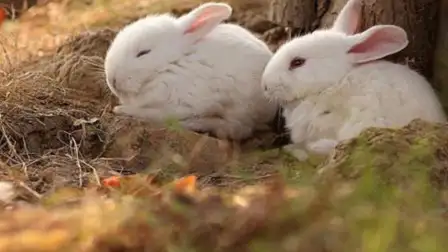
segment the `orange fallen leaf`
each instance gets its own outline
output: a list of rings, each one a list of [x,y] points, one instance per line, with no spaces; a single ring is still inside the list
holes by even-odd
[[[174,180],[174,190],[178,192],[187,193],[193,193],[196,189],[196,185],[197,177],[193,175],[190,175],[176,180],[175,182]]]
[[[103,180],[103,185],[113,187],[119,187],[120,185],[120,178],[117,176],[113,176],[108,178],[107,178]]]
[[[0,27],[6,18],[6,12],[4,8],[0,7]]]

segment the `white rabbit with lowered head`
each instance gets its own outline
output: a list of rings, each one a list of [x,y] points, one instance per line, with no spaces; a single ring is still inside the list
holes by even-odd
[[[405,65],[397,64],[380,59],[395,53],[405,48],[408,44],[407,34],[402,28],[392,25],[377,25],[355,35],[359,20],[362,5],[360,0],[348,0],[331,28],[318,30],[287,42],[278,49],[266,67],[262,79],[263,87],[266,96],[281,103],[284,108],[286,126],[291,132],[292,145],[287,146],[287,150],[294,151],[295,156],[302,160],[309,156],[297,147],[304,147],[307,151],[322,154],[329,154],[340,141],[355,137],[366,127],[384,127],[393,128],[402,127],[417,118],[433,122],[445,122],[446,118],[438,98],[425,78]]]
[[[221,23],[231,16],[232,8],[227,4],[210,2],[198,6],[188,13],[177,18],[170,14],[150,15],[126,26],[118,33],[109,48],[104,62],[107,83],[111,91],[119,98],[120,104],[113,109],[116,114],[127,115],[156,122],[163,122],[169,119],[177,119],[183,127],[194,131],[209,132],[224,138],[239,140],[249,137],[255,129],[264,128],[273,120],[278,106],[265,97],[261,88],[261,75],[272,54],[267,45],[247,30],[235,24]]]

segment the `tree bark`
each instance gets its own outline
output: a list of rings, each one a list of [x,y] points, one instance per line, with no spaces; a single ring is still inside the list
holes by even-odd
[[[433,70],[434,54],[437,36],[439,0],[365,0],[365,6],[363,9],[363,19],[359,29],[364,30],[376,24],[393,24],[404,28],[408,34],[409,44],[404,50],[387,58],[393,61],[402,63],[406,63],[412,68],[420,72],[430,80],[433,78]],[[434,85],[434,88],[439,89],[441,88]]]
[[[42,0],[38,1],[39,0],[0,0],[0,8],[5,8],[7,14],[7,18],[15,18],[19,16],[24,11],[32,6],[37,4],[38,2],[42,2]]]
[[[294,35],[307,33],[312,31],[319,27],[321,19],[328,9],[331,0],[271,0],[268,14],[268,18],[273,22],[283,27],[293,28],[294,32]]]
[[[406,63],[412,68],[418,71],[431,80],[433,76],[433,62],[435,46],[437,37],[438,12],[440,0],[364,0],[364,6],[359,31],[363,31],[371,26],[379,24],[391,24],[400,26],[407,31],[409,38],[409,44],[405,49],[398,53],[386,58],[387,59],[395,62]],[[282,26],[292,26],[296,34],[300,34],[309,32],[319,28],[329,27],[347,1],[348,0],[272,0],[269,13],[268,15],[272,22]]]
[[[441,0],[440,9],[439,20],[439,24],[437,44],[434,59],[434,76],[433,81],[435,86],[441,88],[441,100],[445,107],[448,108],[448,0]]]

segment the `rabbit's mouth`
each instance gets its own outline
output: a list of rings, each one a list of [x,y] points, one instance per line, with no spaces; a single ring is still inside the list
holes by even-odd
[[[297,100],[297,96],[296,96],[291,92],[289,92],[279,88],[275,88],[273,89],[269,89],[264,92],[265,97],[266,97],[270,100],[281,105],[285,105],[288,104]]]
[[[296,103],[298,103],[310,98],[314,99],[314,97],[318,97],[322,95],[321,94],[325,92],[330,88],[326,88],[324,89],[320,89],[308,90],[300,92],[293,97],[295,98],[290,101]]]

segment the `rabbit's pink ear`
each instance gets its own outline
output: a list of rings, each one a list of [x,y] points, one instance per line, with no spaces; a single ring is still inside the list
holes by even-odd
[[[208,33],[212,30],[225,19],[229,18],[232,12],[232,8],[228,4],[222,3],[216,3],[210,2],[201,5],[193,10],[187,14],[179,18],[179,22],[183,30],[183,33],[194,36],[194,38],[200,38]]]
[[[391,25],[378,25],[370,28],[362,33],[351,36],[349,39],[352,40],[352,45],[348,51],[348,54],[352,56],[355,63],[362,63],[383,58],[384,57],[400,51],[406,47],[409,43],[406,31],[397,26]]]
[[[361,4],[361,0],[349,0],[342,9],[335,20],[331,29],[335,31],[344,33],[348,35],[351,35],[355,33],[358,27],[359,20],[360,18],[362,5]]]

